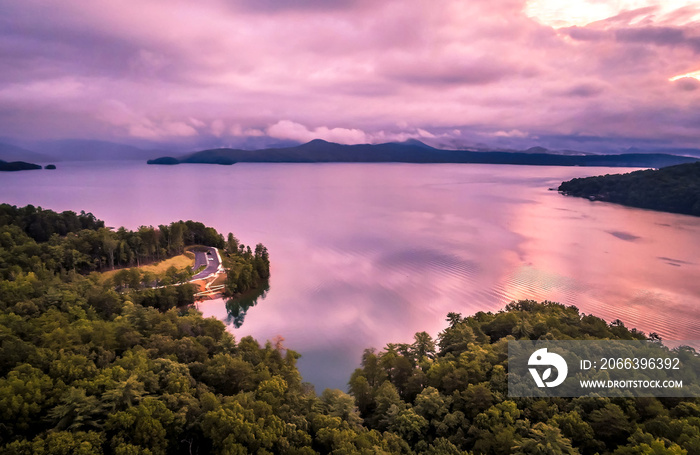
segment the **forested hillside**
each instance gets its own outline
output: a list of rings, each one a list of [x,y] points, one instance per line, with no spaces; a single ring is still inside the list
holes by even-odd
[[[561,184],[558,190],[567,195],[585,197],[595,200],[612,202],[630,206],[669,212],[700,216],[700,162],[665,167],[661,169],[637,171],[626,174],[617,174],[574,179]]]
[[[203,245],[223,248],[225,244],[223,236],[214,229],[190,220],[174,222],[169,225],[151,226],[141,226],[135,232],[121,227],[115,231],[105,228],[104,222],[95,218],[91,213],[82,212],[78,215],[70,211],[60,213],[31,206],[19,208],[5,204],[0,204],[0,240],[7,256],[4,260],[9,264],[15,262],[24,265],[31,258],[54,272],[65,272],[70,270],[81,273],[109,270],[118,267],[136,266],[164,259],[184,252],[186,245]]]
[[[376,447],[391,453],[404,444],[397,438],[360,427],[352,398],[339,391],[327,391],[318,398],[311,387],[303,385],[295,364],[298,354],[278,344],[261,346],[250,337],[235,341],[219,320],[202,318],[200,313],[186,305],[193,300],[187,285],[148,290],[141,279],[131,286],[100,280],[98,273],[84,274],[106,263],[103,238],[112,238],[104,224],[89,214],[57,213],[32,207],[18,208],[1,205],[0,252],[0,454],[72,454],[259,453],[326,453],[338,447]],[[183,238],[225,247],[225,258],[245,270],[250,267],[269,274],[266,249],[260,244],[254,252],[230,235],[227,243],[217,233],[196,223],[184,222]],[[164,228],[133,231],[121,229],[114,235],[128,246],[138,246],[124,262],[148,259],[161,253],[143,245],[156,245],[165,250],[166,241],[150,244],[138,233],[164,232]],[[73,248],[86,259],[78,263],[61,259]],[[177,234],[171,238],[171,248],[181,249]],[[128,242],[135,237],[143,243]]]
[[[367,350],[348,384],[351,394],[329,389],[318,395],[303,381],[295,365],[299,354],[274,341],[260,346],[251,336],[236,340],[219,320],[202,318],[200,313],[186,304],[192,300],[186,285],[147,289],[143,280],[127,287],[88,272],[109,262],[108,256],[92,256],[88,248],[79,251],[90,259],[79,266],[61,259],[76,241],[109,231],[90,214],[55,213],[28,207],[20,209],[2,206],[0,245],[0,454],[277,454],[353,454],[568,453],[665,454],[700,453],[700,403],[695,399],[624,399],[592,398],[508,399],[506,371],[507,340],[516,339],[646,339],[645,335],[616,321],[610,323],[556,303],[516,302],[497,314],[481,313],[465,318],[453,312],[448,315],[449,326],[434,340],[425,332],[417,333],[413,344],[391,344],[379,352]],[[239,268],[238,278],[227,283],[230,293],[242,293],[240,276],[262,274],[269,259],[261,244],[255,251],[240,245],[232,234],[225,242],[217,233],[227,261]],[[160,253],[136,249],[132,261],[143,260]],[[157,244],[168,252],[163,239]]]
[[[580,314],[576,308],[549,302],[520,301],[509,304],[504,311],[494,314],[481,312],[466,318],[453,312],[448,315],[449,325],[434,342],[426,332],[416,334],[414,344],[390,344],[381,351],[366,350],[360,367],[353,373],[349,384],[366,427],[379,431],[389,431],[399,436],[418,452],[439,446],[443,453],[509,454],[514,453],[543,454],[579,453],[652,454],[700,454],[700,403],[697,399],[611,398],[509,398],[507,392],[507,340],[568,339],[647,339],[642,332],[626,328],[620,320],[608,324],[595,316]]]

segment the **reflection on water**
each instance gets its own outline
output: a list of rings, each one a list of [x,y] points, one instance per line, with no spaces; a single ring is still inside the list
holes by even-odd
[[[265,299],[270,288],[269,281],[265,281],[260,288],[247,293],[242,296],[235,298],[226,300],[225,303],[227,314],[225,321],[227,324],[239,329],[244,322],[248,309],[258,304],[258,300],[262,301]]]
[[[415,332],[425,331],[435,337],[446,327],[445,316],[450,312],[498,311],[513,299],[555,300],[611,321],[620,318],[627,326],[658,333],[665,339],[700,339],[700,218],[643,210],[563,196],[547,189],[573,177],[621,172],[625,169],[481,165],[339,164],[266,164],[151,166],[141,163],[66,163],[54,172],[5,174],[0,181],[0,201],[20,205],[33,204],[56,210],[90,211],[111,226],[159,225],[182,219],[195,219],[224,232],[233,232],[244,244],[264,243],[270,252],[273,282],[263,304],[226,302],[220,299],[199,303],[203,314],[225,321],[236,338],[250,335],[263,342],[281,335],[291,349],[303,354],[298,363],[302,376],[319,390],[328,386],[344,388],[365,347],[383,348],[388,342],[411,343]]]

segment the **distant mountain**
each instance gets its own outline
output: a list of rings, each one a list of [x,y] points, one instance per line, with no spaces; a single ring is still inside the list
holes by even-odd
[[[232,164],[239,162],[308,163],[319,162],[364,162],[437,163],[471,163],[494,164],[574,166],[641,167],[658,168],[673,165],[698,161],[698,158],[663,154],[647,154],[643,153],[604,155],[567,155],[548,153],[531,149],[525,152],[486,151],[482,152],[436,149],[416,140],[399,143],[344,145],[316,139],[303,145],[281,148],[272,148],[251,151],[247,150],[222,148],[199,151],[179,158],[167,157],[170,164],[174,158],[181,163]]]
[[[694,148],[646,148],[630,147],[625,150],[624,153],[650,153],[663,154],[678,155],[687,156],[700,157],[700,149]]]
[[[15,145],[4,143],[0,143],[0,159],[6,162],[17,161],[23,161],[42,162],[51,161],[53,158],[47,155],[29,150]]]
[[[435,148],[416,139],[409,139],[402,142],[393,142],[393,144],[397,144],[411,146],[415,146],[424,148],[429,149],[435,149]]]
[[[608,175],[575,179],[562,183],[558,190],[567,195],[589,198],[589,199],[617,203],[625,205],[662,211],[700,216],[700,162],[696,162],[668,167],[656,170],[645,170],[624,174]]]
[[[146,150],[133,146],[111,142],[94,140],[70,139],[65,140],[47,141],[38,143],[35,147],[45,153],[52,155],[56,160],[67,161],[100,161],[131,160],[141,160],[153,158],[163,154],[163,151]]]
[[[525,153],[546,153],[550,152],[546,148],[538,146],[534,146],[536,147],[527,148],[529,149],[522,151]]]

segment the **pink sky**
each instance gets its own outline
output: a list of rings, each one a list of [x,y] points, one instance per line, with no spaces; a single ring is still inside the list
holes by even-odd
[[[457,146],[512,142],[534,145],[553,137],[593,140],[599,137],[629,145],[648,142],[660,146],[698,146],[700,133],[700,6],[696,0],[451,0],[431,1],[307,0],[99,1],[0,1],[0,136],[22,139],[91,138],[126,142],[138,140],[170,142],[217,138],[223,146],[252,136],[304,142],[316,138],[345,143],[383,142],[413,138]]]

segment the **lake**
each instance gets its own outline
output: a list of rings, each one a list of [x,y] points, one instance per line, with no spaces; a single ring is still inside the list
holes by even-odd
[[[150,166],[137,162],[59,163],[57,170],[0,174],[0,201],[18,205],[32,204],[55,210],[90,211],[111,226],[159,225],[182,219],[198,220],[226,234],[231,231],[245,244],[265,243],[271,253],[272,273],[269,290],[247,309],[230,304],[231,316],[223,299],[199,303],[202,313],[226,321],[237,339],[250,334],[262,342],[282,335],[286,346],[303,354],[298,366],[305,380],[314,383],[319,392],[326,387],[345,388],[351,372],[358,366],[364,348],[381,348],[388,342],[411,342],[414,332],[426,331],[434,337],[448,325],[444,318],[448,312],[497,311],[513,299],[555,300],[608,320],[621,319],[627,326],[658,333],[665,339],[700,339],[700,218],[648,211],[560,195],[547,189],[569,178],[629,171],[625,169],[455,164],[266,164]]]

